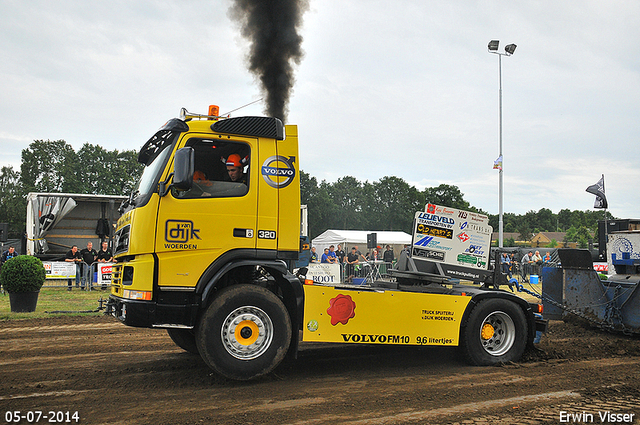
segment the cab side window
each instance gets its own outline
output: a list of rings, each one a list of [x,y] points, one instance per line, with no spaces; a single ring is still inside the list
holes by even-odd
[[[186,145],[194,148],[195,158],[193,182],[192,188],[186,191],[171,190],[175,198],[185,199],[219,197],[237,197],[247,195],[249,188],[249,171],[250,147],[245,143],[193,138],[188,141]]]

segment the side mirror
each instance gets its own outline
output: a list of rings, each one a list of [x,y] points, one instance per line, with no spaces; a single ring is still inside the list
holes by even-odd
[[[192,147],[186,147],[178,150],[176,152],[174,160],[174,173],[172,186],[178,190],[182,190],[185,191],[191,189],[193,183],[194,163],[195,155]]]

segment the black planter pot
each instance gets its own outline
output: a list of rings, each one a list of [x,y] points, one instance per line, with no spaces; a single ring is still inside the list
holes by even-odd
[[[35,312],[39,293],[39,291],[35,291],[33,292],[9,293],[10,304],[11,308],[11,312]]]

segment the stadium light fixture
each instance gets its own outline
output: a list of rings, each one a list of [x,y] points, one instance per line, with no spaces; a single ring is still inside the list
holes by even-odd
[[[499,58],[499,159],[503,162],[499,168],[499,226],[498,245],[501,249],[503,246],[503,191],[503,172],[504,168],[502,132],[502,88],[501,65],[501,60],[502,56],[510,56],[515,52],[516,44],[510,44],[505,47],[505,52],[503,53],[498,52],[499,40],[491,40],[488,45],[488,49],[489,53],[497,54]]]

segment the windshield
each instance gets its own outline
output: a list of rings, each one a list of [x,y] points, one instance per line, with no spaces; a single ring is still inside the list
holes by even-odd
[[[138,185],[134,193],[137,194],[132,198],[142,198],[154,192],[161,172],[172,149],[168,148],[172,145],[167,145],[144,170]]]
[[[140,162],[146,163],[146,166],[140,179],[129,200],[130,206],[141,206],[147,203],[150,198],[152,193],[156,192],[159,179],[171,153],[175,141],[180,133],[179,131],[168,131],[164,130],[158,132],[141,150],[139,157]],[[153,140],[155,143],[149,145]],[[144,157],[144,162],[140,160]]]

